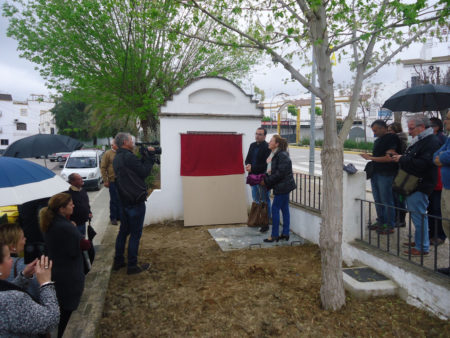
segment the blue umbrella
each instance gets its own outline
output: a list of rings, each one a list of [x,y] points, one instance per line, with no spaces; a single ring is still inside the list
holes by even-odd
[[[0,159],[0,206],[13,205],[19,205],[34,200],[52,196],[57,193],[68,190],[69,184],[50,170],[30,161],[14,158],[1,156]]]

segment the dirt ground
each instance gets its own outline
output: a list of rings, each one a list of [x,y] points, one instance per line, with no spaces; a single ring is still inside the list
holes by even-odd
[[[395,336],[402,337],[450,337],[450,322],[437,319],[418,309],[408,305],[398,297],[379,298],[362,301],[352,298],[348,293],[346,307],[335,313],[321,309],[319,296],[320,282],[320,252],[316,245],[222,252],[207,231],[208,227],[184,227],[179,223],[145,227],[142,237],[139,258],[141,262],[152,262],[152,268],[147,272],[132,276],[126,275],[126,268],[112,273],[100,330],[100,337],[191,337],[255,337],[272,336],[295,337],[303,336],[322,337],[326,336],[365,337]]]

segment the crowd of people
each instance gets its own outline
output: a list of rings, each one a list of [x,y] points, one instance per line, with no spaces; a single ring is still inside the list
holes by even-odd
[[[450,133],[450,111],[443,122],[437,118],[428,118],[422,115],[415,115],[407,120],[408,132],[412,139],[408,145],[408,134],[404,132],[400,123],[395,122],[389,125],[383,120],[375,120],[371,126],[376,138],[372,154],[362,153],[362,157],[369,161],[366,167],[367,178],[370,179],[377,217],[375,222],[369,225],[369,229],[380,235],[394,234],[396,228],[406,227],[406,213],[410,213],[411,220],[415,228],[413,241],[402,243],[405,248],[404,255],[413,256],[429,255],[430,245],[438,246],[442,244],[450,234],[450,195],[450,141],[444,134],[444,126]],[[268,144],[265,140],[267,131],[263,128],[258,128],[255,135],[255,141],[251,144],[245,160],[246,170],[252,178],[250,181],[253,203],[267,203],[272,225],[272,232],[270,237],[263,241],[268,242],[289,240],[290,217],[289,212],[289,193],[296,188],[292,170],[292,164],[287,151],[287,141],[275,134]],[[414,178],[416,183],[411,191],[405,192],[397,187],[397,182],[403,177]],[[279,234],[280,209],[283,215],[283,231]],[[269,231],[269,226],[264,224],[259,231],[264,232]],[[449,275],[449,269],[445,267],[437,270]],[[271,205],[270,190],[275,195]]]
[[[372,123],[372,129],[376,138],[372,154],[360,154],[363,158],[370,161],[366,167],[367,175],[371,182],[373,197],[376,204],[376,210],[377,218],[375,223],[369,225],[369,229],[375,231],[381,235],[393,234],[395,228],[406,226],[405,216],[406,210],[410,211],[411,219],[415,229],[414,241],[402,243],[406,249],[403,253],[409,256],[429,255],[430,245],[438,246],[443,243],[449,234],[448,223],[445,219],[450,217],[445,210],[450,201],[442,195],[448,189],[450,182],[448,155],[448,140],[443,133],[443,122],[437,118],[430,118],[420,115],[415,115],[407,120],[409,134],[413,138],[407,146],[407,137],[403,132],[400,124],[394,123],[388,126],[383,120],[377,120]],[[400,175],[416,178],[416,184],[410,192],[403,192],[395,181],[400,179]],[[445,120],[446,128],[450,131],[449,112]]]
[[[84,183],[83,178],[76,172],[67,177],[71,187],[68,191],[54,195],[43,203],[33,203],[20,210],[28,216],[21,219],[40,227],[32,231],[22,224],[16,223],[0,224],[0,314],[0,337],[44,336],[52,334],[62,337],[73,311],[77,309],[84,289],[85,275],[88,271],[89,259],[84,253],[93,250],[90,235],[90,229],[86,227],[92,216],[88,194],[83,187]],[[138,264],[138,251],[145,213],[145,202],[147,195],[145,179],[150,173],[154,162],[154,148],[148,147],[141,154],[141,159],[134,154],[134,138],[128,133],[120,133],[116,136],[112,149],[102,163],[102,172],[111,197],[110,210],[110,219],[112,224],[120,223],[113,269],[117,270],[127,265],[127,274],[135,274],[149,269],[149,263]],[[23,228],[33,236],[30,248],[36,247],[35,241],[43,241],[43,246],[29,264],[25,264],[24,249],[27,241]],[[125,262],[124,253],[127,240],[128,244],[127,264]],[[32,216],[36,216],[39,209],[39,216],[36,222]]]
[[[62,336],[73,311],[77,309],[83,292],[86,270],[86,258],[83,252],[92,249],[92,242],[86,239],[86,224],[92,216],[88,195],[83,188],[83,178],[74,172],[69,178],[69,191],[52,196],[39,213],[40,235],[45,243],[45,253],[33,258],[30,263],[25,264],[23,253],[27,241],[22,225],[9,223],[0,225],[0,336],[43,336],[56,329],[58,337]],[[414,116],[407,121],[409,135],[413,137],[409,145],[400,124],[394,123],[388,126],[382,119],[373,122],[372,129],[376,138],[372,155],[360,154],[371,163],[367,170],[376,204],[377,221],[368,227],[381,235],[392,234],[396,228],[405,226],[406,208],[410,213],[415,229],[415,242],[404,243],[408,250],[404,254],[415,256],[429,254],[429,245],[441,245],[450,234],[450,139],[443,135],[444,124],[438,119],[429,119],[423,116]],[[138,262],[138,253],[145,213],[147,193],[145,178],[150,174],[154,161],[154,147],[141,148],[141,157],[134,155],[134,137],[127,133],[119,133],[115,138],[113,147],[102,162],[103,177],[110,194],[110,224],[120,224],[115,246],[113,271],[127,267],[127,274],[137,274],[149,269],[150,264]],[[264,128],[258,128],[245,160],[245,168],[249,175],[254,175],[257,179],[251,188],[253,201],[257,203],[267,203],[272,230],[270,235],[264,242],[290,241],[289,193],[296,188],[287,141],[278,135],[274,135],[267,144],[265,140],[267,132]],[[402,194],[392,189],[400,170],[418,178],[417,185],[410,194]],[[450,132],[450,111],[445,118],[445,128]],[[271,228],[265,223],[259,230],[264,234]],[[283,226],[280,234],[280,211],[283,218]],[[128,252],[125,260],[125,248],[128,240]],[[271,191],[274,195],[273,204],[270,199]],[[448,274],[449,268],[439,270]]]

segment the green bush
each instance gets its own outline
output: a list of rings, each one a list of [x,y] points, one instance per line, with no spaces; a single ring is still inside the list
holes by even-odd
[[[371,142],[365,142],[363,141],[359,142],[352,140],[346,140],[344,143],[344,148],[351,149],[371,150],[373,149],[373,143]]]
[[[352,140],[346,140],[344,143],[344,149],[354,149],[369,150],[373,150],[373,143],[371,142],[359,142]],[[304,138],[296,145],[301,146],[309,146],[310,142],[309,138]],[[318,147],[322,147],[323,145],[323,140],[320,139],[315,141],[315,146]]]

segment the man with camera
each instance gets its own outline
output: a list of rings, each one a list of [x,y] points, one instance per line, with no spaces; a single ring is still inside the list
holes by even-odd
[[[141,159],[133,154],[134,144],[133,136],[127,133],[118,133],[115,138],[115,142],[118,148],[113,162],[113,166],[116,177],[116,183],[122,208],[119,232],[116,239],[114,263],[113,269],[117,271],[121,268],[126,266],[124,257],[125,245],[129,235],[128,248],[128,257],[127,274],[136,274],[149,269],[150,264],[146,263],[142,263],[138,265],[137,259],[140,239],[142,232],[146,208],[145,202],[147,198],[147,188],[145,183],[145,179],[151,172],[154,162],[154,155],[155,149],[151,147],[146,148],[140,147]]]

